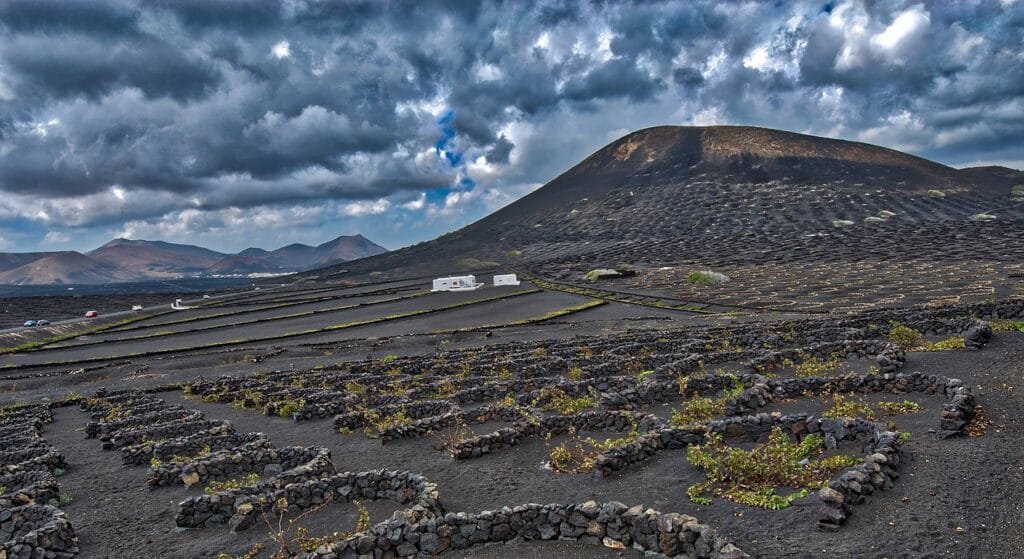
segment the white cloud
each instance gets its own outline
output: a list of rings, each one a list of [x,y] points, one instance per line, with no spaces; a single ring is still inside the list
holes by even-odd
[[[888,27],[871,38],[871,44],[878,50],[883,51],[892,61],[903,64],[906,60],[900,49],[926,30],[930,23],[930,16],[922,5],[915,5],[899,14]]]
[[[386,212],[391,206],[390,202],[384,198],[372,201],[361,201],[349,203],[342,206],[341,211],[343,215],[356,217],[382,214]]]
[[[44,243],[49,244],[63,244],[68,242],[72,239],[68,234],[58,231],[49,231],[44,237]]]
[[[282,59],[287,58],[291,56],[290,43],[286,40],[282,40],[274,45],[272,48],[271,53],[276,59]]]
[[[405,209],[415,211],[422,210],[426,203],[426,194],[421,192],[419,196],[415,199],[401,204],[401,207]]]

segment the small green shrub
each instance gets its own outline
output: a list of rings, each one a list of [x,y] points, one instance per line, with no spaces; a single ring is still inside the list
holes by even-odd
[[[698,396],[690,399],[683,403],[681,407],[672,411],[670,423],[680,427],[710,420],[721,413],[723,401],[704,397]]]
[[[728,282],[730,278],[724,274],[711,271],[696,271],[689,274],[686,278],[686,282],[692,285],[715,285]]]
[[[935,342],[928,342],[925,346],[925,351],[940,351],[961,350],[966,349],[966,343],[964,338],[960,337],[953,337]]]
[[[210,481],[204,489],[205,495],[213,495],[223,491],[227,491],[237,489],[254,485],[260,481],[260,475],[254,472],[243,475],[237,478],[221,481]]]
[[[542,389],[542,393],[535,402],[535,405],[546,396],[549,399],[540,407],[546,411],[554,411],[564,415],[572,415],[588,409],[598,408],[598,396],[594,388],[590,387],[587,394],[576,398],[568,396],[562,389],[556,388]]]
[[[826,360],[813,356],[809,356],[795,366],[796,376],[805,378],[807,377],[824,376],[837,370],[843,366],[843,361],[837,357],[833,357],[826,361]]]
[[[836,471],[857,464],[860,460],[852,456],[836,456],[817,458],[824,450],[824,439],[816,434],[807,435],[799,442],[792,441],[789,434],[775,426],[769,435],[768,441],[749,450],[726,446],[720,434],[709,434],[704,444],[690,446],[687,450],[687,462],[693,466],[706,471],[707,481],[687,488],[687,496],[697,504],[711,504],[706,493],[712,493],[731,501],[747,505],[774,510],[788,508],[793,501],[806,495],[809,490],[823,487]],[[780,487],[795,488],[787,495],[776,494]]]
[[[993,331],[999,332],[1004,331],[1011,331],[1024,332],[1024,321],[997,320],[991,324]]]
[[[901,324],[896,324],[890,330],[887,336],[888,340],[897,344],[905,350],[909,350],[919,345],[923,337],[921,333],[911,328]]]
[[[918,403],[907,400],[900,402],[881,402],[876,405],[887,415],[901,415],[920,412],[921,407]]]
[[[834,394],[832,397],[832,405],[821,413],[821,417],[832,418],[844,418],[861,417],[872,420],[875,416],[874,412],[868,403],[859,398],[847,397],[840,394]]]

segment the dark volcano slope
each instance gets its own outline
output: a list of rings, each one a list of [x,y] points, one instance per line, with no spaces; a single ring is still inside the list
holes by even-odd
[[[590,268],[629,264],[641,270],[635,279],[618,281],[617,288],[773,308],[858,307],[875,303],[904,303],[953,297],[1006,295],[1015,288],[1012,280],[1024,255],[1024,203],[1011,193],[1024,182],[1024,173],[1003,168],[978,168],[959,170],[879,146],[759,128],[722,126],[718,127],[659,127],[638,131],[611,143],[532,194],[464,228],[430,242],[344,266],[349,272],[394,271],[415,275],[483,266],[478,261],[495,262],[551,279],[575,282]],[[735,280],[727,286],[697,288],[685,284],[688,273],[706,269],[722,271]],[[844,287],[857,293],[833,292]]]

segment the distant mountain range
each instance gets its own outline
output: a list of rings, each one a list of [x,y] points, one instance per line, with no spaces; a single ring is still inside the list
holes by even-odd
[[[85,254],[73,251],[24,253],[0,253],[0,284],[13,285],[96,284],[200,276],[230,276],[304,271],[384,253],[386,249],[359,235],[340,237],[317,246],[293,244],[271,251],[258,248],[248,248],[237,254],[225,254],[198,246],[177,244],[160,241],[132,240],[119,238]]]

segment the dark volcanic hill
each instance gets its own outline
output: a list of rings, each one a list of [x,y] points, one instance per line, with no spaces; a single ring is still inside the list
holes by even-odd
[[[824,295],[845,279],[831,272],[842,265],[854,290],[863,285],[863,299],[895,301],[899,293],[925,296],[930,282],[948,283],[952,278],[971,295],[998,290],[991,283],[998,278],[1002,292],[1024,253],[1024,205],[1010,194],[1014,186],[1024,184],[1024,173],[1004,168],[956,169],[880,146],[752,127],[663,127],[640,130],[609,144],[531,194],[466,227],[432,241],[345,266],[352,273],[398,269],[407,274],[451,272],[474,261],[494,261],[547,278],[574,281],[591,268],[630,264],[642,272],[622,286],[706,301],[709,290],[686,285],[685,277],[692,271],[716,269],[735,279],[713,296],[733,303],[776,308],[814,308],[831,305],[842,297]],[[872,288],[885,281],[895,286],[892,290]],[[931,270],[927,280],[912,270]],[[901,280],[915,285],[899,292]],[[968,275],[980,281],[959,281]]]
[[[0,284],[16,285],[67,284],[84,284],[105,283],[113,281],[128,281],[141,279],[142,275],[115,268],[74,251],[53,253],[25,264],[20,267],[0,273]]]
[[[183,273],[191,273],[200,272],[215,264],[227,255],[197,246],[177,244],[160,241],[132,240],[119,238],[113,240],[99,248],[88,253],[89,257],[114,269],[130,270],[148,277],[159,277],[163,275],[175,277]]]
[[[388,251],[359,234],[352,236],[342,236],[315,247],[298,243],[293,244],[259,255],[255,251],[245,255],[265,260],[274,264],[282,269],[295,270],[305,270],[343,261],[349,261],[381,254]],[[242,252],[253,251],[252,248]]]
[[[264,259],[234,255],[235,256],[228,256],[218,261],[204,271],[206,274],[215,275],[244,275],[256,273],[270,273],[281,272],[282,268]]]
[[[316,247],[316,265],[322,265],[342,261],[350,261],[385,253],[387,250],[367,239],[360,234],[352,236],[342,236],[322,244]]]
[[[14,269],[44,257],[54,254],[55,253],[37,252],[29,253],[0,253],[0,272],[3,272]]]

